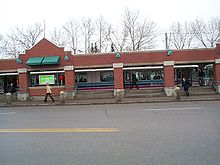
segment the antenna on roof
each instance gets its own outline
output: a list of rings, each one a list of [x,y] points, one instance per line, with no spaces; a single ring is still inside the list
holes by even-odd
[[[44,37],[45,39],[45,32],[46,28],[45,19],[43,22],[43,26],[44,30],[43,28]]]

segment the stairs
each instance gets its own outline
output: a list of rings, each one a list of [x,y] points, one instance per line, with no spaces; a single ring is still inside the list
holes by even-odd
[[[190,96],[185,96],[187,95],[183,92],[181,92],[181,100],[185,101],[200,100],[200,101],[205,100],[219,100],[220,98],[220,94],[217,94],[217,93],[213,87],[209,86],[197,86],[195,87],[191,87],[189,88],[189,92]]]
[[[131,89],[133,90],[127,89],[125,91],[125,98],[142,98],[157,97],[162,97],[166,96],[164,92],[163,88],[159,87],[157,88],[153,88],[137,89]]]
[[[84,99],[102,99],[113,98],[114,96],[114,91],[112,90],[91,90],[87,91],[79,90],[76,92],[75,99],[79,100]]]
[[[0,102],[6,102],[6,93],[2,93],[1,95],[0,93]],[[12,101],[17,101],[17,93],[13,93],[12,96]]]
[[[217,95],[217,94],[214,88],[210,86],[193,86],[195,87],[190,87],[189,90],[190,95],[192,96],[196,96],[209,95]],[[183,95],[185,95],[183,91],[182,94]],[[183,90],[182,87],[181,90]]]
[[[166,101],[175,100],[175,98],[173,97],[167,97],[163,89],[163,87],[155,87],[157,88],[131,89],[133,90],[127,89],[125,89],[125,95],[123,99],[122,97],[122,101],[129,102],[142,102],[154,102],[157,100],[162,101]],[[108,102],[112,100],[115,100],[114,95],[114,91],[113,89],[111,90],[89,90],[83,91],[85,90],[79,90],[77,91],[74,99],[68,101],[81,102],[88,102],[89,100],[93,101],[95,100],[98,102]],[[195,87],[190,87],[189,90],[190,96],[186,96],[184,92],[182,87],[180,87],[181,89],[181,100],[190,100],[197,100],[216,99],[220,99],[220,95],[216,93],[216,92],[213,87],[207,86],[193,86]],[[36,96],[34,97],[30,97],[29,101],[39,101],[43,102],[43,100],[45,96]],[[0,102],[6,102],[6,94],[0,94]],[[17,100],[16,94],[13,94],[12,98],[12,102],[18,101]],[[53,96],[56,101],[57,101],[61,100],[59,96]],[[49,103],[51,101],[49,97],[48,99]]]

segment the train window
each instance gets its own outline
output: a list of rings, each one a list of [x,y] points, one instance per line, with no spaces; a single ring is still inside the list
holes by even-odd
[[[76,77],[76,81],[79,82],[87,82],[87,73],[77,73]]]
[[[0,93],[4,93],[4,85],[3,76],[0,76]]]
[[[163,70],[153,69],[149,69],[151,70],[142,70],[132,71],[132,74],[133,72],[136,76],[138,80],[162,80],[163,78]],[[125,74],[125,81],[130,81],[131,70],[130,72],[128,71],[126,71]]]
[[[163,79],[163,71],[161,70],[146,70],[142,71],[139,71],[136,73],[138,80],[150,80]]]
[[[3,86],[4,85],[3,80],[3,76],[0,76],[0,86]]]
[[[100,72],[100,81],[103,82],[113,82],[113,76],[114,78],[113,73],[112,71],[110,72]]]

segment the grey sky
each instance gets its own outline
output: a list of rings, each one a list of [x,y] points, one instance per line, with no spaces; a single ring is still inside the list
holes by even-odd
[[[157,23],[157,25],[163,29],[167,28],[174,22],[180,21],[181,22],[194,20],[198,17],[207,20],[213,17],[220,16],[220,0],[186,0],[182,1],[178,0],[107,0],[39,0],[1,0],[0,19],[0,34],[4,35],[6,32],[10,32],[10,28],[14,27],[15,25],[19,26],[23,26],[30,25],[36,22],[41,22],[46,21],[47,28],[52,29],[50,28],[58,27],[66,22],[72,18],[90,17],[95,19],[101,15],[110,23],[116,25],[120,23],[123,12],[126,7],[130,9],[138,9],[142,15],[142,16],[146,16]]]

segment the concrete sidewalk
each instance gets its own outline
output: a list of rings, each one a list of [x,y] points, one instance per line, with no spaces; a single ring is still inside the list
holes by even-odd
[[[218,94],[214,95],[190,96],[181,96],[181,97],[180,101],[178,101],[173,97],[165,97],[167,96],[161,97],[150,97],[143,98],[145,97],[137,98],[122,98],[121,101],[117,101],[115,98],[99,99],[78,99],[66,100],[65,103],[61,103],[60,100],[56,100],[55,102],[48,100],[48,102],[44,102],[43,100],[27,101],[22,101],[24,102],[18,101],[14,101],[10,104],[6,104],[6,102],[0,102],[0,107],[7,107],[26,106],[50,106],[77,105],[86,105],[105,104],[122,104],[141,103],[148,103],[167,102],[174,102],[193,101],[207,101],[220,100],[220,95],[216,95]]]

